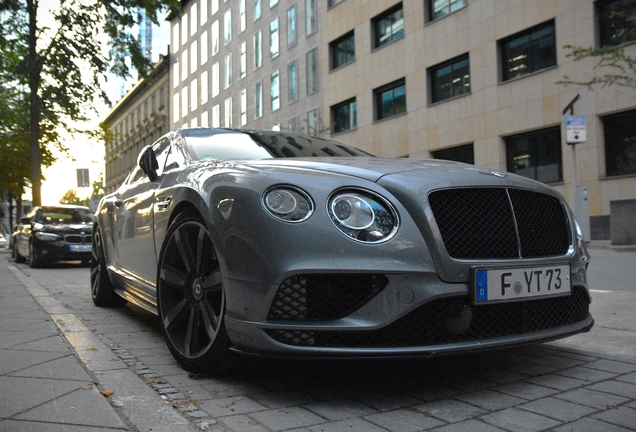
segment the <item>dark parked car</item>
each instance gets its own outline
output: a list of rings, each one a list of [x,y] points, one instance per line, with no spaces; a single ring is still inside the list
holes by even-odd
[[[141,151],[137,166],[117,191],[103,198],[95,215],[91,269],[92,298],[97,306],[115,306],[129,301],[158,315],[164,337],[174,357],[188,370],[215,372],[225,367],[232,352],[291,357],[404,357],[477,351],[551,340],[590,330],[593,324],[586,274],[589,258],[579,228],[563,197],[546,185],[519,176],[442,160],[376,158],[350,146],[320,138],[284,132],[199,128],[173,131]]]
[[[22,263],[28,260],[31,267],[42,267],[51,262],[80,260],[86,263],[90,262],[92,232],[94,215],[88,207],[69,205],[59,205],[55,206],[35,206],[26,217],[21,218],[12,236],[12,254],[17,263]]]

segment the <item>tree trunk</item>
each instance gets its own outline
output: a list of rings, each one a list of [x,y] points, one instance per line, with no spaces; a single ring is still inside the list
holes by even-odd
[[[29,16],[29,37],[28,41],[29,49],[29,55],[28,66],[30,95],[29,102],[29,135],[30,157],[30,171],[32,194],[32,202],[33,206],[37,206],[41,205],[41,155],[39,143],[40,137],[40,102],[39,89],[41,69],[40,62],[37,55],[37,1],[31,0],[27,0],[27,9]]]

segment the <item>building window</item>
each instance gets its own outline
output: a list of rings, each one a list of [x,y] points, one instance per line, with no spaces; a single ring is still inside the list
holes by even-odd
[[[219,95],[220,91],[220,67],[218,62],[217,62],[212,65],[212,97],[215,97]]]
[[[172,106],[173,110],[173,123],[174,123],[178,122],[180,118],[179,107],[179,93],[175,93],[173,96],[173,102]],[[125,129],[128,130],[128,120],[127,118],[125,122],[126,124]]]
[[[380,120],[392,117],[406,112],[406,91],[405,80],[402,79],[374,90],[375,112],[375,120]]]
[[[318,91],[318,82],[317,47],[306,54],[306,75],[307,95],[312,94]]]
[[[216,128],[220,127],[220,107],[218,104],[212,107],[212,128]]]
[[[342,132],[354,129],[357,127],[357,114],[356,99],[354,98],[331,107],[331,115],[332,133],[336,134]]]
[[[288,130],[291,132],[298,132],[298,117],[294,117],[288,121]]]
[[[254,35],[254,68],[257,69],[261,67],[262,65],[262,33],[263,32],[259,31]]]
[[[345,0],[328,0],[328,8],[330,8],[340,3]]]
[[[606,176],[610,177],[613,176],[636,174],[636,110],[626,112],[604,117],[602,119],[604,131],[605,151]]]
[[[501,55],[502,81],[507,81],[514,78],[536,72],[556,65],[557,61],[556,57],[555,26],[554,21],[548,22],[511,36],[504,39],[499,42],[499,47]]]
[[[213,56],[217,54],[219,52],[220,46],[219,26],[219,22],[218,20],[213,22],[211,27],[212,43],[212,54]]]
[[[467,2],[466,0],[426,0],[427,5],[428,9],[428,20],[431,21],[440,18],[456,11],[466,6]]]
[[[320,132],[319,129],[319,117],[317,109],[310,110],[307,115],[308,134],[314,136],[318,136]]]
[[[255,88],[255,118],[257,119],[262,117],[263,115],[263,106],[262,102],[263,98],[263,91],[262,82],[260,81],[256,83]]]
[[[197,30],[197,24],[198,16],[199,16],[197,12],[197,3],[193,3],[190,10],[190,36],[192,36],[196,34]]]
[[[226,54],[225,61],[225,89],[229,88],[232,84],[232,53],[230,52]]]
[[[190,93],[191,111],[195,111],[198,107],[198,96],[199,96],[197,79],[195,79],[191,82],[190,87]]]
[[[200,88],[201,94],[200,92],[201,103],[202,105],[207,104],[209,96],[208,91],[208,71],[206,70],[201,73],[200,80],[201,86],[200,84],[201,90]]]
[[[225,100],[224,113],[224,127],[231,127],[233,126],[232,103],[232,98],[230,97]]]
[[[270,57],[273,58],[279,55],[279,45],[278,22],[278,18],[277,18],[270,22],[270,39],[269,43],[270,49]]]
[[[306,14],[305,12],[306,22],[305,24],[306,28],[306,36],[309,36],[315,33],[317,28],[316,13],[316,0],[306,0]]]
[[[557,182],[562,181],[562,165],[561,132],[560,127],[554,127],[533,132],[517,135],[505,138],[507,165],[507,171],[511,172],[546,183]]]
[[[287,12],[287,46],[290,47],[297,43],[297,34],[296,5],[293,5]]]
[[[231,9],[227,9],[224,15],[224,41],[226,45],[230,43],[232,39],[232,27],[231,18],[232,14],[231,13]]]
[[[240,46],[240,78],[244,78],[246,76],[247,70],[247,59],[246,46],[246,42],[242,42]]]
[[[242,32],[246,30],[246,3],[245,5],[246,0],[240,0],[239,7],[239,32]]]
[[[201,37],[200,64],[201,66],[207,63],[209,57],[208,46],[208,32],[206,29],[204,32],[203,30]]]
[[[209,127],[209,116],[208,111],[204,111],[201,115],[200,119],[202,120],[200,122],[202,127],[206,128]]]
[[[261,4],[261,0],[254,0],[254,21],[258,20],[261,16],[262,11]]]
[[[269,0],[269,7],[271,8],[277,5],[278,4],[278,0]]]
[[[190,48],[190,74],[194,74],[196,72],[198,65],[198,45],[196,40],[195,40],[191,43]]]
[[[214,15],[218,12],[219,8],[219,0],[212,0],[211,10],[211,14]]]
[[[334,69],[354,61],[355,59],[355,52],[354,31],[352,31],[337,39],[329,44],[330,56],[330,69]]]
[[[440,159],[461,162],[474,165],[474,146],[475,145],[471,144],[464,145],[432,152],[433,157],[436,159]]]
[[[200,15],[200,26],[203,27],[203,25],[207,22],[208,16],[208,12],[207,8],[208,2],[206,1],[202,1],[200,5],[201,6]]]
[[[188,50],[187,48],[182,51],[180,62],[181,62],[181,79],[183,83],[188,77]]]
[[[244,89],[240,91],[240,125],[244,127],[247,123],[247,91],[248,90]]]
[[[402,3],[401,3],[372,19],[373,41],[373,48],[377,48],[389,43],[404,36],[404,24]]]
[[[183,87],[181,91],[181,118],[185,118],[188,114],[189,110],[188,89],[187,87]]]
[[[280,72],[276,71],[271,74],[270,81],[271,108],[272,111],[277,111],[280,107],[280,92],[279,73]]]
[[[636,26],[634,22],[635,16],[634,11],[636,8],[636,0],[604,0],[595,2],[598,24],[599,42],[600,46],[616,46],[636,40]]]
[[[287,71],[288,83],[288,102],[292,102],[298,100],[298,90],[297,67],[297,62],[295,61],[288,65]]]
[[[431,102],[434,103],[449,99],[470,93],[470,72],[468,55],[464,55],[429,69],[429,74],[431,89]]]
[[[180,27],[178,22],[176,22],[173,27],[172,36],[172,52],[175,53],[178,51],[180,45],[179,44]]]
[[[175,62],[173,65],[173,75],[172,73],[173,79],[173,88],[174,88],[178,87],[180,80],[179,71],[180,69],[178,61],[178,57],[175,57]]]

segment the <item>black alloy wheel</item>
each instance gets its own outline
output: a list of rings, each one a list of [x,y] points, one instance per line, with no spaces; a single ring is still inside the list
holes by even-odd
[[[224,326],[225,299],[219,262],[208,230],[196,214],[186,212],[179,215],[171,225],[166,237],[159,262],[157,292],[158,310],[161,328],[170,351],[183,367],[192,372],[220,372],[226,370],[229,353],[230,341]]]
[[[92,300],[96,306],[107,307],[120,306],[126,304],[127,301],[116,293],[113,285],[107,273],[106,262],[104,251],[104,247],[101,234],[99,228],[95,225],[92,240],[92,244],[90,264],[90,279]]]

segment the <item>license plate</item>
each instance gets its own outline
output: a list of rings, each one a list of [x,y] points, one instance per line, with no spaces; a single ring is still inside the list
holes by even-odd
[[[570,265],[510,268],[479,268],[475,270],[473,286],[475,294],[475,303],[480,304],[523,300],[529,298],[535,298],[553,296],[568,295],[571,291]]]
[[[70,245],[70,251],[73,252],[90,252],[92,246],[89,244],[82,244],[80,245]]]

